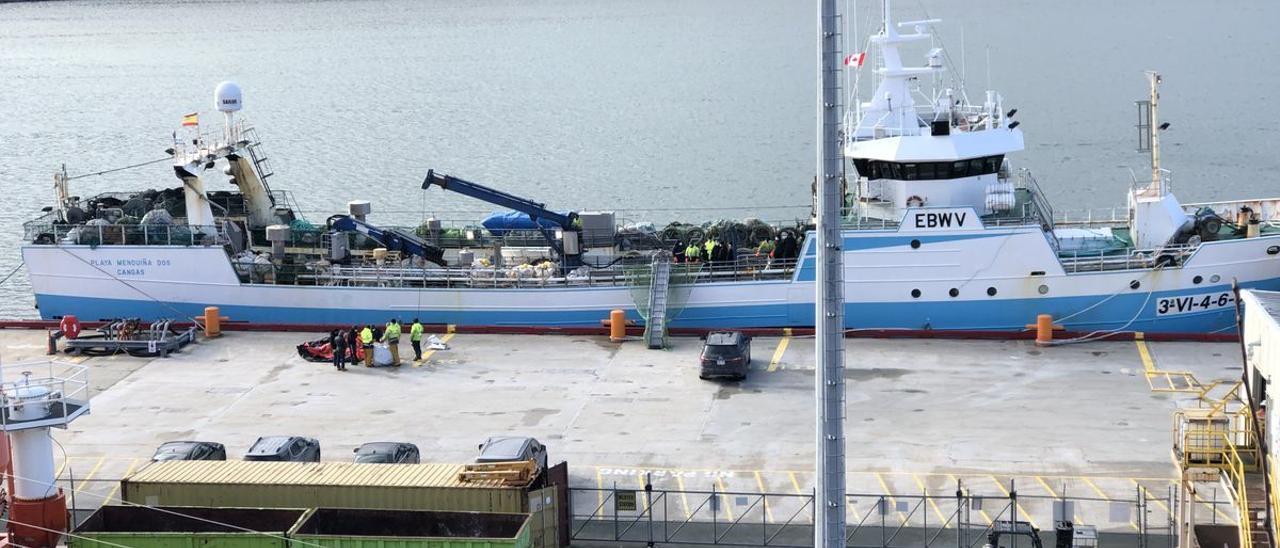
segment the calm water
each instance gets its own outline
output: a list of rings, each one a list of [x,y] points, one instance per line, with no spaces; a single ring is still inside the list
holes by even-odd
[[[661,221],[707,216],[679,210],[694,207],[728,208],[715,215],[783,219],[807,214],[813,140],[813,2],[793,0],[583,0],[355,1],[322,2],[67,2],[0,5],[0,278],[19,264],[20,224],[50,202],[52,173],[62,163],[72,175],[160,158],[184,112],[210,110],[212,89],[220,80],[235,79],[245,90],[246,116],[258,126],[276,171],[275,188],[289,188],[313,220],[322,219],[351,199],[372,199],[376,219],[413,224],[425,217],[470,218],[490,208],[454,195],[417,190],[429,167],[487,183],[564,208],[629,210],[627,218]],[[988,80],[1019,113],[1029,146],[1014,165],[1032,168],[1059,209],[1121,205],[1132,167],[1141,170],[1145,159],[1133,151],[1134,100],[1145,96],[1144,68],[1165,73],[1163,117],[1174,125],[1164,137],[1178,195],[1186,201],[1279,194],[1280,115],[1272,108],[1280,74],[1267,59],[1279,47],[1280,2],[1245,0],[1213,5],[1191,0],[1079,1],[980,0],[963,2],[898,2],[898,20],[943,17],[942,37],[958,62],[963,38],[964,73],[977,102]],[[75,180],[74,194],[176,185],[169,166]],[[24,271],[0,286],[0,317],[34,316]],[[873,26],[879,2],[861,1],[861,36]]]

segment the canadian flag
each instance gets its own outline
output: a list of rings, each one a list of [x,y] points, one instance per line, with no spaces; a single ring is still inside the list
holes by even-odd
[[[861,67],[865,60],[865,52],[860,52],[856,53],[850,54],[844,58],[844,64],[847,66]]]

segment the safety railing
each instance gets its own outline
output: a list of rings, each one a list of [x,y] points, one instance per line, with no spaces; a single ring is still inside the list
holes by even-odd
[[[192,226],[184,224],[91,224],[78,225],[52,224],[26,225],[27,237],[26,241],[38,244],[57,245],[175,245],[179,246],[220,245],[226,241],[226,237],[220,226]]]
[[[1069,273],[1148,269],[1158,266],[1165,268],[1178,268],[1199,248],[1194,245],[1172,245],[1161,248],[1141,250],[1130,248],[1118,250],[1074,251],[1059,252],[1058,257],[1065,271]]]
[[[1175,452],[1180,469],[1185,474],[1195,470],[1217,470],[1227,482],[1234,504],[1241,548],[1250,548],[1254,545],[1253,536],[1258,526],[1254,518],[1256,511],[1250,507],[1250,473],[1259,471],[1262,457],[1256,433],[1253,429],[1253,418],[1248,408],[1240,405],[1237,392],[1240,388],[1238,384],[1221,400],[1209,407],[1185,408],[1175,412],[1174,428]],[[1272,488],[1272,497],[1268,501],[1275,508],[1275,494]],[[1265,482],[1275,482],[1272,478],[1259,478]]]
[[[852,491],[846,495],[846,546],[869,548],[921,547],[978,548],[985,545],[1032,545],[1031,537],[1047,546],[1056,535],[1073,530],[1110,536],[1113,540],[1134,534],[1140,546],[1175,546],[1174,492],[1163,493],[1166,498],[1153,497],[1148,489],[1138,484],[1129,496],[1111,496],[1095,489],[1097,496],[1066,495],[1065,486],[1055,489],[1043,484],[1053,495],[1025,495],[1011,481],[996,494],[972,493],[964,482],[957,482],[955,489],[909,493],[869,493]],[[709,489],[661,488],[646,474],[622,485],[570,488],[571,536],[575,542],[644,543],[649,544],[778,546],[798,548],[812,546],[814,512],[812,492],[781,492],[724,490],[722,482],[714,481]],[[1216,514],[1218,503],[1200,500],[1195,502]]]
[[[613,267],[597,269],[589,268],[562,276],[556,268],[542,269],[525,265],[500,268],[475,266],[469,267],[432,267],[378,266],[374,265],[317,267],[304,265],[271,265],[271,272],[261,272],[255,279],[251,279],[249,270],[259,265],[245,264],[237,267],[244,281],[254,283],[318,285],[327,286],[480,288],[537,288],[575,286],[630,286],[623,263]],[[757,262],[742,260],[735,262],[682,263],[672,271],[671,285],[789,279],[793,275],[797,260],[766,260]],[[644,265],[642,256],[636,264]]]
[[[50,361],[44,362],[7,364],[0,367],[0,426],[9,429],[26,424],[38,425],[71,418],[87,409],[89,394],[88,368],[82,365]]]

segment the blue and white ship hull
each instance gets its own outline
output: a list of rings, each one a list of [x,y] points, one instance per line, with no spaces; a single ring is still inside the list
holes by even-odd
[[[1040,227],[984,228],[975,223],[972,228],[940,230],[847,230],[844,238],[846,321],[848,329],[1021,332],[1040,314],[1050,314],[1070,332],[1125,331],[1190,334],[1231,333],[1235,326],[1232,280],[1242,287],[1280,290],[1279,235],[1203,243],[1174,266],[1069,272]],[[639,320],[632,288],[623,285],[426,288],[281,285],[242,282],[220,246],[28,245],[22,249],[42,319],[56,319],[72,313],[84,321],[122,317],[187,318],[201,315],[206,306],[216,306],[232,320],[268,324],[379,324],[391,317],[418,318],[427,323],[475,326],[594,327],[615,308]],[[802,257],[790,279],[692,283],[682,310],[672,312],[671,328],[736,328],[811,327],[813,323],[813,238],[807,238]]]

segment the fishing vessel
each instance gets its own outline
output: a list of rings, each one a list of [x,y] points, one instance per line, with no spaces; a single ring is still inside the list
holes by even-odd
[[[179,131],[168,154],[181,186],[159,191],[109,193],[84,199],[73,196],[66,172],[55,174],[55,203],[26,225],[22,251],[41,318],[192,318],[214,305],[232,320],[269,324],[361,324],[416,317],[429,324],[555,328],[596,326],[616,308],[660,334],[668,328],[808,327],[813,325],[815,241],[810,220],[782,223],[754,219],[666,226],[619,225],[613,212],[561,211],[466,179],[428,171],[423,192],[457,192],[511,211],[459,226],[428,218],[418,227],[384,227],[367,201],[351,201],[346,211],[321,221],[303,219],[287,193],[269,186],[274,179],[256,130],[239,117],[243,96],[236,85],[224,82],[215,93],[215,107],[224,114],[223,127],[211,133]],[[1150,176],[1134,177],[1123,206],[1101,217],[1055,214],[1028,170],[1012,168],[1010,156],[1024,149],[1022,129],[1001,95],[988,90],[980,105],[969,101],[942,48],[927,48],[920,66],[903,61],[916,46],[930,44],[936,20],[894,23],[886,3],[882,29],[869,39],[871,53],[847,56],[845,64],[871,75],[868,101],[853,93],[843,129],[847,187],[842,249],[847,329],[1017,333],[1045,313],[1070,331],[1099,336],[1131,331],[1200,335],[1234,331],[1233,281],[1244,287],[1280,290],[1280,199],[1183,204],[1174,196],[1169,172],[1160,167],[1159,75],[1150,72],[1151,96],[1139,104],[1140,145],[1151,154]],[[209,189],[222,174],[235,190]]]

